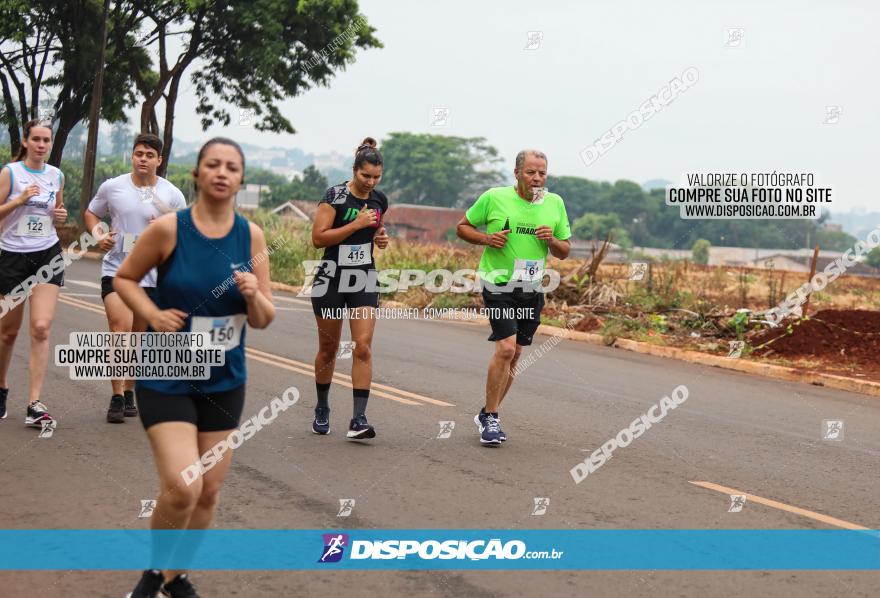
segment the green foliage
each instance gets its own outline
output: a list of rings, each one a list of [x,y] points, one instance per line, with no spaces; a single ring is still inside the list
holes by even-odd
[[[728,327],[736,333],[738,339],[742,340],[743,337],[747,329],[749,320],[749,313],[746,311],[738,311],[731,319],[728,323]]]
[[[275,207],[291,200],[300,200],[319,201],[323,196],[329,186],[327,178],[314,166],[310,165],[304,171],[302,177],[294,177],[288,181],[283,177],[269,171],[258,170],[255,177],[248,175],[248,182],[266,185],[271,189],[262,201],[262,205],[266,207]]]
[[[612,242],[627,248],[631,247],[632,243],[627,232],[622,226],[619,215],[615,213],[602,214],[586,213],[573,222],[572,233],[576,238],[588,240],[602,240],[610,233]]]
[[[867,265],[877,268],[880,268],[880,246],[874,248],[869,251],[866,257],[866,261]]]
[[[483,191],[501,183],[501,177],[494,167],[500,160],[497,150],[480,137],[470,138],[398,132],[394,132],[382,142],[381,149],[385,162],[382,185],[391,200],[406,203],[452,207],[463,206],[473,201]]]
[[[693,261],[698,264],[706,265],[709,261],[709,251],[711,247],[711,243],[705,239],[697,239],[691,248],[692,252]]]
[[[824,250],[834,251],[838,251],[842,252],[854,246],[857,240],[854,236],[842,231],[833,231],[824,229],[820,229],[817,233],[815,242]]]

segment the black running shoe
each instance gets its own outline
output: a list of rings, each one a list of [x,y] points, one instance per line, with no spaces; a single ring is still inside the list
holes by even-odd
[[[329,433],[329,420],[330,408],[315,407],[315,417],[311,427],[314,434],[325,435]]]
[[[121,395],[113,395],[110,404],[106,417],[107,422],[112,423],[124,423],[124,397]]]
[[[5,419],[7,416],[7,412],[6,405],[8,394],[8,388],[0,388],[0,419]]]
[[[162,589],[163,594],[172,598],[200,598],[195,588],[190,581],[187,574],[178,574],[172,581],[165,584]]]
[[[140,580],[132,592],[128,594],[126,598],[158,598],[162,589],[162,585],[164,581],[164,576],[161,571],[155,570],[145,570]]]
[[[376,434],[373,426],[369,425],[365,416],[360,416],[351,420],[348,432],[347,433],[347,438],[357,440],[374,438]]]
[[[138,411],[137,407],[135,403],[135,399],[134,392],[129,390],[130,391],[124,391],[124,417],[135,417],[138,415]]]
[[[40,401],[36,401],[28,405],[27,410],[27,414],[25,420],[25,424],[28,426],[42,429],[44,421],[51,422],[55,421],[48,412],[44,404]]]

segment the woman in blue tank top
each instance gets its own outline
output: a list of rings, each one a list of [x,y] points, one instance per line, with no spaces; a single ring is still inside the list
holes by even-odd
[[[140,416],[152,446],[160,478],[160,495],[151,519],[151,529],[199,530],[209,527],[217,504],[220,487],[231,463],[231,451],[226,440],[238,425],[244,404],[246,373],[244,349],[247,325],[264,329],[274,318],[266,243],[262,230],[235,212],[234,199],[244,177],[244,156],[239,146],[231,140],[216,137],[201,147],[194,175],[199,197],[192,207],[156,219],[144,232],[117,272],[113,287],[130,309],[149,323],[149,332],[208,332],[213,344],[225,347],[225,365],[212,367],[208,380],[138,380],[136,393]],[[131,595],[135,598],[154,596],[162,587],[172,596],[196,596],[186,575],[179,571],[147,570]],[[155,304],[138,283],[154,267],[158,268]],[[222,444],[229,454],[208,463],[201,457]]]

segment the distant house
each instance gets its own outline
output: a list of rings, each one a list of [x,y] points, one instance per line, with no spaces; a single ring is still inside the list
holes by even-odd
[[[317,206],[317,202],[308,202],[293,200],[284,203],[273,209],[272,213],[285,218],[298,220],[306,222],[311,222],[314,216],[314,211]]]
[[[270,192],[270,187],[265,185],[251,184],[247,184],[236,193],[235,203],[238,208],[249,209],[255,209],[259,207],[260,199],[265,196]]]
[[[389,207],[387,218],[383,216],[383,222],[390,235],[398,238],[423,242],[441,242],[446,240],[446,234],[450,229],[454,229],[465,213],[464,209],[406,204],[398,204],[392,203]]]
[[[812,261],[812,254],[803,257],[784,254],[774,254],[755,261],[756,262],[748,265],[755,267],[809,273]],[[846,274],[859,276],[880,277],[880,269],[874,268],[864,263],[858,263],[846,268]],[[842,256],[842,254],[831,256],[822,256],[820,251],[816,266],[817,272],[821,271],[836,259]]]

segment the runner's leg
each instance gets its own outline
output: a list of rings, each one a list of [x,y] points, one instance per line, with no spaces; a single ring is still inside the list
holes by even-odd
[[[0,319],[0,388],[8,388],[8,382],[7,377],[15,342],[23,320],[24,308],[24,302],[21,302]],[[0,302],[6,298],[0,295]]]
[[[49,347],[49,335],[61,287],[53,284],[37,284],[33,289],[30,299],[30,327],[31,345],[28,369],[29,368],[30,395],[29,404],[39,400],[43,382],[48,363]]]

